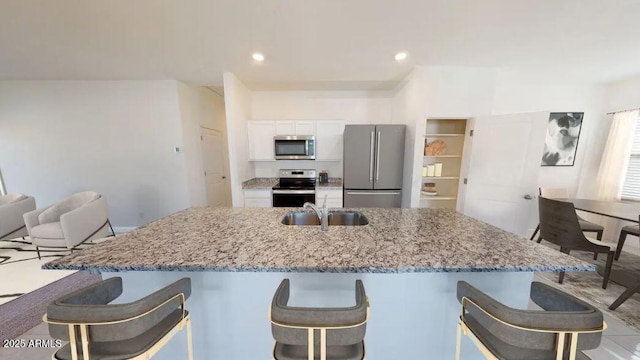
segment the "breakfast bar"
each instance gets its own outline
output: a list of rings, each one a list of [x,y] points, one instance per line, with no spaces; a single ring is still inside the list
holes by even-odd
[[[463,279],[508,305],[522,308],[527,306],[530,285],[535,271],[594,271],[594,266],[451,210],[443,209],[346,209],[362,212],[369,224],[358,226],[329,226],[328,231],[321,231],[318,225],[285,225],[282,221],[289,211],[302,211],[298,208],[189,208],[82,251],[45,264],[42,268],[87,270],[102,274],[103,278],[118,276],[123,278],[125,292],[120,302],[138,298],[186,275],[192,279],[193,291],[186,305],[192,315],[195,359],[269,359],[273,344],[267,312],[274,292],[282,279],[291,279],[291,297],[298,306],[342,306],[353,304],[353,288],[356,279],[363,280],[371,305],[371,314],[366,333],[367,359],[451,359],[455,351],[456,322],[461,308],[455,297],[456,282]],[[179,335],[157,355],[158,359],[184,359],[186,346],[184,335]],[[464,359],[482,358],[471,344],[463,342]]]

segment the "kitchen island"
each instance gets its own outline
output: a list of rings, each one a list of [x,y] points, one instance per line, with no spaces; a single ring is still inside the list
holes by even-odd
[[[440,209],[358,209],[367,216],[370,224],[362,226],[331,226],[323,233],[318,226],[287,226],[280,222],[287,211],[300,209],[274,208],[193,208],[176,213],[88,249],[45,264],[45,269],[74,269],[101,272],[103,277],[123,276],[125,292],[121,301],[137,298],[181,277],[192,277],[193,292],[187,304],[193,318],[194,354],[198,359],[269,359],[273,342],[267,317],[267,310],[276,287],[283,278],[291,278],[291,304],[303,306],[341,306],[353,304],[354,280],[362,278],[371,303],[371,314],[366,335],[368,359],[452,359],[455,347],[455,327],[460,308],[455,296],[456,281],[464,279],[509,305],[523,307],[527,304],[529,285],[535,271],[594,271],[594,266],[451,210]],[[185,355],[183,335],[158,354],[157,359],[178,359]],[[463,350],[468,360],[478,353],[466,343]]]

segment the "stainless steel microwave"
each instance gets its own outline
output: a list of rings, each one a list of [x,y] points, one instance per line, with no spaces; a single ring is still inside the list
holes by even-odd
[[[285,136],[281,135],[279,136],[274,136],[274,152],[276,160],[315,160],[315,153],[316,147],[315,136],[299,135],[295,135]]]

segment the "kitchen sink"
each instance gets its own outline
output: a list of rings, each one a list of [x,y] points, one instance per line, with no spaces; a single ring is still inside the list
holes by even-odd
[[[360,212],[356,211],[329,211],[328,216],[328,226],[358,226],[367,225],[369,222],[366,216]],[[291,211],[286,214],[280,223],[287,225],[320,225],[320,220],[314,211]]]

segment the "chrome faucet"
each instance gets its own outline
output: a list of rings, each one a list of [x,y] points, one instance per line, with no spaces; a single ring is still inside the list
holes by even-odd
[[[303,208],[308,208],[308,207],[314,210],[320,221],[321,225],[321,230],[324,231],[328,231],[328,209],[326,204],[328,195],[325,195],[323,204],[321,209],[316,205],[315,204],[310,202],[306,202],[303,204]]]

